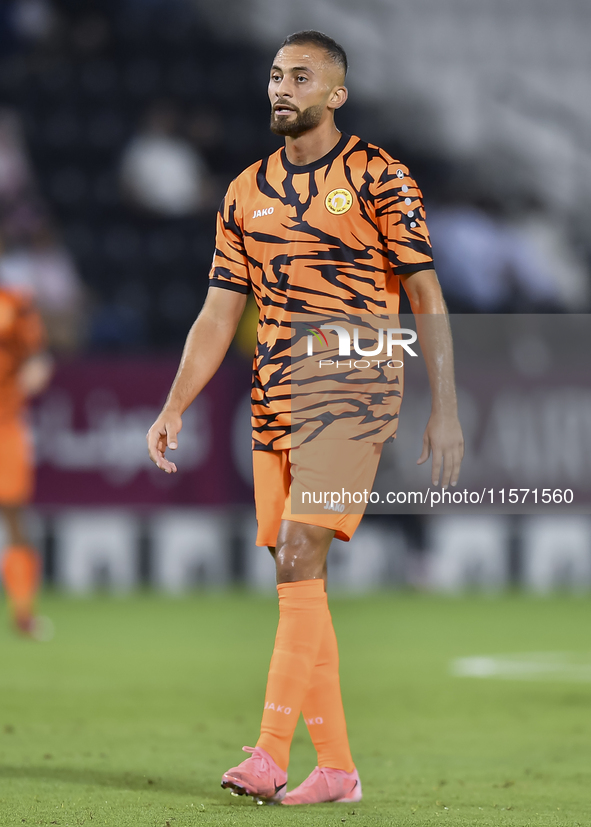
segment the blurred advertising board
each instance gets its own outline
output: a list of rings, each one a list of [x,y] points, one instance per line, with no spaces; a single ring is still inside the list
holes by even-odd
[[[591,372],[588,365],[591,348],[591,316],[586,314],[562,314],[452,315],[459,413],[465,439],[465,454],[457,486],[443,495],[430,484],[431,461],[420,466],[415,463],[421,452],[423,433],[430,414],[430,397],[423,359],[406,359],[405,391],[397,439],[384,453],[376,485],[380,490],[395,493],[398,502],[387,504],[388,513],[473,513],[542,514],[589,513],[591,509]],[[421,503],[409,501],[408,492],[431,490]],[[401,327],[412,327],[412,317],[401,318]],[[376,510],[382,512],[381,501]]]
[[[343,492],[344,484],[330,455],[330,440],[359,439],[359,421],[372,442],[372,431],[383,427],[386,440],[375,484],[363,505],[369,514],[523,513],[589,513],[591,506],[591,324],[589,315],[465,315],[452,316],[459,412],[465,439],[465,453],[458,485],[443,496],[440,487],[431,485],[431,461],[417,466],[430,409],[429,385],[412,315],[384,319],[382,335],[362,319],[293,319],[291,373],[293,418],[306,440],[313,437],[316,463],[335,468],[329,493]],[[177,367],[177,359],[112,358],[75,360],[60,364],[51,387],[32,410],[38,468],[37,503],[41,505],[211,505],[252,504],[250,405],[250,364],[236,357],[229,358],[186,414],[175,459],[180,472],[169,476],[157,470],[147,456],[145,435],[164,402]],[[291,506],[295,513],[310,513],[308,500]],[[399,407],[399,422],[394,441],[389,435]],[[324,490],[311,500],[325,510]]]
[[[185,414],[175,458],[178,474],[167,475],[155,467],[148,457],[145,436],[163,405],[178,365],[178,359],[117,358],[75,358],[59,364],[49,390],[36,402],[31,411],[37,467],[36,503],[40,505],[187,505],[196,504],[219,505],[252,501],[252,487],[250,479],[250,423],[249,418],[250,364],[243,360],[228,358],[201,395]]]

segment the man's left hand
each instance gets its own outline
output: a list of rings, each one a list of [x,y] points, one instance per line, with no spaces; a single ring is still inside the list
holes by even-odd
[[[430,454],[432,453],[432,485],[438,485],[440,477],[442,488],[446,489],[450,483],[454,487],[458,480],[462,460],[464,452],[464,441],[461,426],[456,414],[431,413],[423,438],[423,450],[416,464],[422,464],[428,460]]]

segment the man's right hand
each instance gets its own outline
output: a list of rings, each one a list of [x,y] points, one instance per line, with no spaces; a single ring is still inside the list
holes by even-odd
[[[165,452],[167,448],[174,450],[178,447],[178,434],[182,428],[182,420],[180,414],[171,411],[163,410],[148,432],[147,437],[149,457],[156,465],[160,469],[169,474],[178,472],[175,463],[169,461],[165,456]]]
[[[182,427],[181,412],[185,411],[206,385],[220,366],[233,338],[246,303],[247,295],[218,287],[209,288],[203,309],[188,334],[179,368],[163,410],[147,434],[149,456],[158,468],[169,474],[177,471],[176,465],[165,458],[166,449],[176,450],[178,444],[177,437]]]

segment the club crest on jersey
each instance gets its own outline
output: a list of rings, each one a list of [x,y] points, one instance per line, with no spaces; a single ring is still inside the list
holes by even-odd
[[[330,213],[337,215],[341,215],[347,212],[351,208],[353,201],[352,194],[346,189],[341,188],[331,191],[327,196],[325,202],[325,206]]]
[[[263,216],[272,215],[274,212],[274,207],[269,207],[264,209],[254,210],[252,218],[263,217]]]

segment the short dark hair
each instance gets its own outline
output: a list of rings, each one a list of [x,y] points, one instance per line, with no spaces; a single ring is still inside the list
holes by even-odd
[[[341,67],[346,76],[348,69],[348,62],[346,53],[342,46],[332,38],[321,32],[314,30],[304,30],[292,34],[286,37],[280,48],[290,45],[298,45],[311,44],[319,47],[323,49],[335,63]]]

